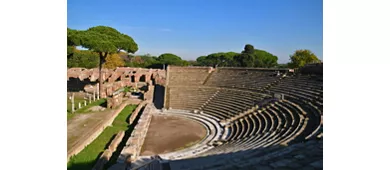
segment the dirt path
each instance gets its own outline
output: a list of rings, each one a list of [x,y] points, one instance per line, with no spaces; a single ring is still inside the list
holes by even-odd
[[[195,121],[178,117],[162,115],[153,115],[142,149],[140,155],[145,156],[166,153],[174,151],[181,148],[188,147],[203,139],[207,132],[204,126]]]
[[[67,149],[68,153],[75,147],[82,143],[89,138],[92,134],[99,127],[104,123],[111,117],[115,110],[107,109],[107,110],[100,112],[93,113],[79,114],[67,121]],[[123,104],[138,104],[142,101],[138,99],[129,99],[125,101],[124,100]]]
[[[103,122],[109,118],[113,111],[111,109],[110,111],[96,112],[97,113],[81,114],[77,115],[67,122],[67,149],[68,151],[79,143],[82,142],[88,138],[91,133],[95,131],[96,127],[99,127]]]

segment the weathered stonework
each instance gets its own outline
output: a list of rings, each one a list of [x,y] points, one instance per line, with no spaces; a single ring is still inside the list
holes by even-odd
[[[110,108],[115,108],[121,104],[123,100],[123,97],[124,93],[122,92],[120,93],[119,93],[115,95],[114,95],[111,97],[107,97],[107,107]]]
[[[143,82],[147,83],[152,85],[151,81],[154,80],[156,84],[164,85],[165,81],[166,74],[165,70],[155,69],[134,68],[126,67],[119,67],[115,69],[102,69],[102,80],[104,81],[103,86],[103,93],[99,95],[104,98],[111,95],[115,91],[125,86],[136,87],[136,84],[140,83],[141,77],[143,77],[142,83]],[[96,68],[92,69],[78,68],[69,68],[67,72],[67,79],[72,78],[77,78],[81,81],[87,80],[97,83],[99,76],[99,70]],[[85,92],[92,93],[97,89],[96,85],[91,85],[89,84],[84,87]]]
[[[135,161],[139,155],[140,152],[151,120],[151,105],[147,105],[145,107],[146,102],[147,101],[145,101],[138,105],[137,109],[133,112],[132,117],[135,115],[137,116],[138,111],[142,109],[141,108],[145,106],[144,110],[139,120],[138,119],[138,124],[135,126],[133,131],[129,139],[127,140],[126,145],[123,149],[117,161],[119,163],[131,164],[131,162]],[[132,123],[133,123],[133,120],[128,120]]]

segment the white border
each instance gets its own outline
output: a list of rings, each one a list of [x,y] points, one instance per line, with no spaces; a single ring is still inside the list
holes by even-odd
[[[389,140],[387,133],[390,111],[389,107],[390,86],[387,66],[390,64],[389,47],[390,32],[389,22],[389,0],[373,0],[367,1],[349,0],[324,0],[324,110],[324,169],[388,169]]]
[[[38,169],[43,170],[66,169],[66,128],[67,124],[65,108],[66,104],[66,27],[66,15],[67,1],[63,0],[58,1],[46,0],[0,1],[0,15],[1,27],[0,36],[1,58],[0,65],[1,81],[0,85],[1,93],[1,106],[0,129],[2,153],[0,155],[1,165],[0,169]]]
[[[0,128],[2,152],[0,156],[2,161],[1,169],[66,169],[66,120],[65,109],[66,69],[66,60],[64,56],[66,52],[66,1],[39,0],[35,1],[0,1],[0,18],[2,22],[0,34],[1,60],[0,64],[1,78],[1,109]],[[368,1],[354,0],[324,0],[324,61],[325,65],[324,76],[324,126],[325,132],[324,141],[324,169],[386,169],[388,161],[389,141],[387,133],[390,111],[389,107],[390,86],[387,68],[390,64],[389,48],[390,33],[389,18],[389,0],[372,0]]]

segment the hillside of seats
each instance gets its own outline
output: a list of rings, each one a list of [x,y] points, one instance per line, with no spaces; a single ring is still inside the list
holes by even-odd
[[[202,85],[208,76],[210,71],[213,69],[209,67],[180,67],[170,66],[167,68],[168,80],[167,80],[171,86],[191,86]]]
[[[289,103],[298,108],[291,112],[297,112],[307,120],[307,126],[303,131],[301,137],[308,139],[322,132],[322,104],[323,100],[322,89],[322,75],[294,74],[287,73],[282,70],[276,75],[275,70],[263,69],[239,68],[219,68],[210,71],[210,68],[205,67],[203,68],[199,67],[191,68],[186,71],[187,68],[179,67],[175,67],[169,71],[169,75],[176,75],[175,80],[169,78],[169,85],[167,89],[167,95],[166,108],[180,109],[185,110],[198,110],[205,114],[211,115],[215,117],[219,120],[230,120],[243,114],[247,114],[254,109],[259,107],[259,103],[265,99],[273,98],[273,93],[280,93],[284,95],[284,99],[278,103]],[[284,113],[280,109],[276,109],[276,113],[280,114]],[[200,73],[205,73],[209,71],[208,75],[204,74],[196,74],[196,70]]]
[[[282,78],[282,76],[276,74],[275,70],[269,69],[242,68],[219,68],[210,74],[210,78],[205,83],[206,86],[229,87],[234,88],[240,88],[250,90],[259,90],[265,87]],[[281,71],[278,72],[282,75]]]
[[[309,121],[307,127],[304,132],[307,139],[317,134],[322,133],[323,99],[323,75],[317,75],[297,74],[295,75],[286,77],[281,81],[270,87],[267,90],[268,93],[281,93],[285,95],[284,99],[292,102],[300,106],[307,115]]]
[[[177,78],[173,82],[170,76],[167,88],[165,107],[170,112],[177,112],[174,114],[192,115],[201,121],[203,116],[217,121],[222,129],[221,136],[213,138],[206,149],[198,151],[189,157],[180,157],[184,160],[187,158],[188,162],[173,161],[170,166],[185,170],[185,163],[196,162],[200,160],[204,161],[204,166],[197,167],[201,169],[211,165],[234,168],[239,165],[249,167],[253,164],[260,163],[264,155],[280,155],[291,146],[305,146],[305,143],[317,143],[321,141],[316,148],[320,148],[311,161],[306,163],[314,169],[319,167],[310,164],[322,160],[322,139],[323,85],[322,74],[312,74],[290,73],[284,70],[279,71],[263,69],[229,68],[218,68],[214,70],[197,68],[203,74],[196,74],[194,69],[187,72],[177,68],[173,71]],[[240,159],[242,152],[249,159]],[[283,97],[275,97],[274,94],[283,94]],[[225,163],[236,160],[236,163]],[[206,75],[204,70],[210,70]],[[215,158],[221,161],[211,161]],[[229,161],[234,157],[238,158]]]

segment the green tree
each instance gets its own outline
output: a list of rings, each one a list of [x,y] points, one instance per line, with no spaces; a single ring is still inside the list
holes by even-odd
[[[101,72],[102,66],[105,62],[106,58],[108,54],[117,53],[121,51],[125,51],[128,53],[134,53],[138,50],[138,46],[133,39],[129,36],[121,33],[115,29],[110,27],[104,26],[96,26],[88,29],[84,31],[76,31],[68,28],[68,45],[70,44],[74,46],[81,45],[81,46],[98,54],[99,56],[99,86],[102,87],[103,81],[102,83]],[[101,95],[103,91],[103,87],[99,89]]]
[[[68,28],[67,29],[67,56],[68,58],[72,56],[73,55],[77,45],[79,45],[80,40],[79,40],[77,36],[75,36],[78,32],[75,30]]]
[[[158,61],[162,64],[174,65],[181,66],[186,63],[178,56],[174,54],[168,53],[163,53],[165,54],[161,54],[158,58]]]
[[[72,55],[68,57],[67,62],[67,66],[68,68],[75,67],[91,68],[95,68],[98,67],[99,63],[99,58],[98,54],[88,50],[79,50],[75,49],[72,51]]]
[[[240,54],[233,52],[219,52],[217,53],[213,53],[206,56],[202,56],[198,57],[196,61],[197,61],[198,65],[203,66],[222,66],[220,67],[229,66],[233,66],[234,64],[234,57]]]
[[[254,67],[261,67],[268,68],[277,66],[277,63],[278,57],[266,51],[262,50],[255,49],[254,52]]]
[[[235,57],[234,59],[238,66],[245,67],[254,67],[255,63],[255,50],[253,46],[254,45],[246,44],[244,48],[244,52],[243,50],[240,55],[236,56]]]
[[[270,53],[263,50],[261,50],[255,49],[253,45],[247,44],[246,44],[243,51],[241,53],[231,52],[223,52],[213,53],[206,56],[201,56],[197,58],[197,63],[202,66],[211,66],[232,67],[268,67],[266,68],[278,66],[277,65],[277,63],[278,57]]]
[[[289,68],[298,68],[302,67],[307,64],[316,62],[320,62],[316,55],[309,50],[305,49],[300,49],[302,50],[296,50],[293,55],[290,55],[290,61],[288,64]]]
[[[212,65],[208,59],[207,60],[207,56],[201,56],[196,59],[197,63],[201,66],[208,66]]]
[[[146,54],[144,55],[130,56],[128,61],[125,62],[125,66],[130,67],[134,67],[151,68],[161,68],[163,67],[161,63],[158,61],[158,57],[150,55],[151,54]]]
[[[242,53],[250,54],[254,54],[255,52],[254,46],[250,44],[246,44],[244,48],[244,52],[243,50]]]

